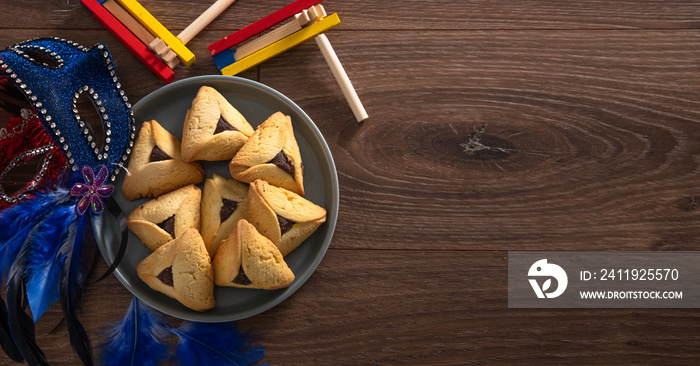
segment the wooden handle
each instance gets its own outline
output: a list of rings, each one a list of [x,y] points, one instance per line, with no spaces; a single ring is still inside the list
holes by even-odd
[[[167,29],[150,13],[136,0],[116,0],[118,4],[122,6],[126,10],[150,32],[157,38],[160,38],[171,50],[177,54],[178,58],[185,66],[189,66],[193,64],[195,60],[195,56],[183,43],[180,39],[179,39]]]
[[[263,48],[288,36],[300,30],[309,24],[327,15],[322,5],[316,5],[293,16],[290,21],[247,43],[238,47],[235,51],[234,56],[235,60],[239,60]]]
[[[234,53],[235,60],[239,60],[263,48],[288,36],[298,31],[302,28],[297,21],[294,19],[278,27],[271,31],[237,48]]]
[[[276,25],[302,11],[323,1],[324,0],[298,0],[253,23],[209,45],[209,51],[212,56],[224,51]]]
[[[147,30],[114,0],[107,0],[101,5],[104,7],[128,29],[140,40],[147,45],[151,43],[156,38]]]
[[[357,122],[361,122],[368,118],[368,116],[351,82],[325,34],[320,34],[315,37],[315,40],[321,51],[333,74],[340,87],[354,114]]]
[[[213,4],[203,13],[181,32],[177,37],[185,44],[189,42],[193,38],[236,0],[218,0]]]
[[[174,78],[174,72],[165,64],[140,40],[113,15],[104,7],[95,0],[80,0],[99,22],[106,28],[151,70],[166,83],[171,82]]]

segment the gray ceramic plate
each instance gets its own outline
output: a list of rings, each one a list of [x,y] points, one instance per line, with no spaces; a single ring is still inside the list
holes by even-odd
[[[153,307],[172,316],[193,321],[214,322],[237,320],[258,314],[275,306],[291,295],[309,278],[320,262],[329,246],[336,223],[338,211],[339,193],[336,169],[329,149],[322,135],[311,119],[292,101],[277,91],[259,83],[242,78],[222,76],[202,76],[182,80],[158,89],[134,105],[133,110],[138,131],[142,122],[154,119],[180,139],[184,118],[199,88],[205,85],[213,87],[229,100],[255,128],[277,110],[291,116],[295,134],[301,153],[304,166],[304,182],[307,199],[325,208],[328,212],[327,221],[308,239],[298,248],[285,258],[296,278],[288,288],[277,290],[264,290],[215,287],[216,307],[206,312],[196,312],[185,307],[177,301],[151,289],[136,275],[136,265],[150,253],[137,236],[130,232],[128,248],[122,261],[115,273],[124,286],[139,298]],[[115,199],[126,215],[147,199],[128,201],[121,194],[122,173],[115,183]],[[229,178],[228,161],[215,162],[203,162],[207,177],[215,173]],[[107,253],[110,260],[114,257],[119,243],[107,241]]]

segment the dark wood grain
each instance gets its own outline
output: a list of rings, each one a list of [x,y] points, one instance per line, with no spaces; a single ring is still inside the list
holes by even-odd
[[[660,345],[681,340],[697,345],[698,339],[693,335],[700,321],[696,310],[674,310],[663,312],[644,310],[588,310],[566,309],[559,310],[507,309],[505,297],[507,277],[505,252],[439,251],[429,252],[336,250],[331,252],[306,286],[262,321],[250,321],[265,330],[260,333],[270,353],[281,356],[279,361],[271,357],[270,362],[288,365],[410,365],[440,365],[537,363],[572,362],[570,355],[583,364],[618,362],[631,363],[653,363],[671,359],[675,363],[691,362],[698,356],[692,346],[666,349]],[[324,291],[338,295],[317,297],[317,291]],[[677,323],[677,319],[685,319],[684,323],[668,328],[668,322]],[[339,283],[342,290],[333,289]]]
[[[337,244],[341,247],[472,249],[538,249],[544,244],[550,249],[589,250],[612,248],[619,250],[658,250],[658,243],[672,241],[690,250],[698,243],[688,233],[697,229],[698,212],[682,208],[681,202],[696,195],[699,170],[694,157],[698,152],[697,73],[698,43],[685,32],[575,32],[534,31],[523,34],[496,32],[477,34],[454,32],[429,32],[418,35],[405,32],[331,34],[372,118],[361,126],[353,124],[341,94],[323,69],[292,73],[296,65],[321,63],[311,44],[261,66],[261,81],[281,90],[291,77],[296,88],[284,91],[304,106],[323,131],[337,159],[341,184],[341,209],[345,214],[339,219]],[[324,96],[335,97],[334,109]],[[368,57],[359,50],[366,46]],[[363,67],[369,57],[372,66]]]
[[[539,0],[515,1],[471,0],[459,1],[439,0],[431,1],[409,0],[389,0],[378,2],[369,0],[353,1],[326,0],[323,4],[330,11],[339,13],[343,23],[339,29],[414,29],[418,30],[475,29],[657,29],[699,28],[700,20],[695,16],[700,10],[700,5],[695,1],[632,0],[623,1],[584,0],[575,2]],[[2,28],[73,29],[80,26],[95,30],[100,28],[85,17],[79,0],[20,0],[5,3],[4,11],[11,16],[6,18]],[[251,1],[239,0],[210,25],[209,30],[233,32],[291,2],[282,0]],[[175,33],[185,27],[214,1],[195,1],[191,3],[163,0],[142,0],[141,4],[167,28]],[[31,8],[33,24],[27,26],[25,19]]]
[[[265,361],[272,365],[640,364],[696,365],[700,357],[699,309],[507,309],[507,255],[509,250],[697,250],[700,240],[700,129],[700,37],[700,3],[693,1],[535,1],[327,1],[326,9],[339,12],[343,24],[327,33],[371,117],[358,125],[316,46],[309,42],[241,75],[264,83],[284,93],[301,106],[319,126],[333,153],[340,181],[340,215],[331,247],[317,270],[298,292],[272,310],[239,322],[240,327],[252,330],[267,350]],[[6,2],[0,44],[7,45],[45,35],[64,37],[87,46],[104,41],[116,60],[121,83],[133,103],[163,85],[74,0]],[[198,59],[193,67],[176,69],[176,79],[218,73],[205,46],[288,3],[282,0],[238,1],[189,44]],[[122,317],[132,296],[114,277],[87,286],[82,321],[97,344],[105,325]],[[37,337],[52,365],[75,365],[80,363],[71,349],[59,307],[54,306],[37,323]],[[142,0],[142,4],[175,33],[213,1],[195,1],[184,10],[178,1]],[[33,171],[24,166],[4,183],[20,185]],[[99,258],[91,277],[93,281],[106,267]],[[0,364],[10,364],[2,354]]]
[[[267,350],[266,360],[272,365],[399,365],[526,364],[558,362],[584,364],[693,364],[697,359],[699,313],[694,309],[549,309],[507,309],[507,288],[506,251],[412,251],[330,250],[319,268],[300,290],[280,305],[260,315],[238,322],[241,328],[253,331]],[[112,278],[87,287],[83,319],[93,340],[99,342],[106,323],[118,319],[128,306],[131,295]],[[63,323],[48,335],[60,319],[60,309],[52,308],[37,324],[40,343],[52,365],[76,365],[79,361],[66,345],[67,331]],[[105,267],[101,264],[94,269],[99,274]]]

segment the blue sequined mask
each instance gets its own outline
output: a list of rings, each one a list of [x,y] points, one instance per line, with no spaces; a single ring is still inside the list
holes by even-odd
[[[116,75],[114,61],[104,44],[99,43],[89,49],[64,39],[42,38],[10,46],[0,53],[0,70],[4,72],[24,94],[40,119],[43,126],[63,154],[70,169],[77,171],[85,167],[90,167],[97,171],[101,165],[108,166],[112,182],[119,172],[118,164],[125,163],[132,147],[135,134],[135,127],[131,107]],[[98,146],[90,128],[80,116],[76,104],[82,94],[87,94],[94,105],[101,120],[104,133],[104,143]],[[34,58],[38,53],[44,56],[39,60]]]

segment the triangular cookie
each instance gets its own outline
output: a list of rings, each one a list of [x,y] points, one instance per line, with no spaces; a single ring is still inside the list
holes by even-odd
[[[132,200],[143,197],[155,197],[187,185],[201,183],[204,178],[204,171],[200,162],[187,163],[182,160],[180,152],[180,140],[174,136],[154,120],[149,122],[144,122],[135,141],[128,168],[129,174],[125,176],[122,187],[122,193],[127,199]]]
[[[249,183],[257,179],[262,179],[273,185],[287,189],[300,195],[304,196],[303,177],[303,166],[298,146],[293,131],[290,117],[278,112],[271,116],[261,125],[257,129],[232,160],[228,167],[232,177],[240,181]]]
[[[188,161],[205,160],[209,161],[226,160],[231,159],[253,133],[254,129],[238,111],[216,90],[207,86],[201,86],[186,116],[183,128],[182,151],[183,160]]]
[[[294,280],[295,276],[284,260],[282,255],[274,244],[268,239],[263,236],[247,221],[243,219],[238,222],[236,228],[230,236],[222,242],[217,254],[212,263],[214,270],[215,281],[216,285],[237,287],[266,289],[277,289],[286,287]]]
[[[151,288],[177,300],[187,307],[197,311],[204,311],[215,307],[213,273],[209,257],[201,237],[196,229],[190,228],[176,239],[163,245],[137,265],[137,274]]]
[[[205,180],[201,205],[201,234],[211,258],[214,256],[222,240],[229,236],[234,229],[237,221],[247,217],[247,206],[248,186],[233,179],[227,179],[215,173],[212,177]]]
[[[151,251],[155,251],[160,246],[178,237],[189,228],[200,229],[200,210],[201,190],[192,184],[179,189],[160,196],[141,205],[132,211],[127,217],[127,223],[130,230],[136,234]]]
[[[285,256],[295,249],[315,231],[326,219],[326,213],[325,209],[286,189],[273,186],[262,180],[256,180],[250,184],[248,199],[248,214],[250,222],[257,228],[260,233],[268,238],[277,245],[281,253]]]

